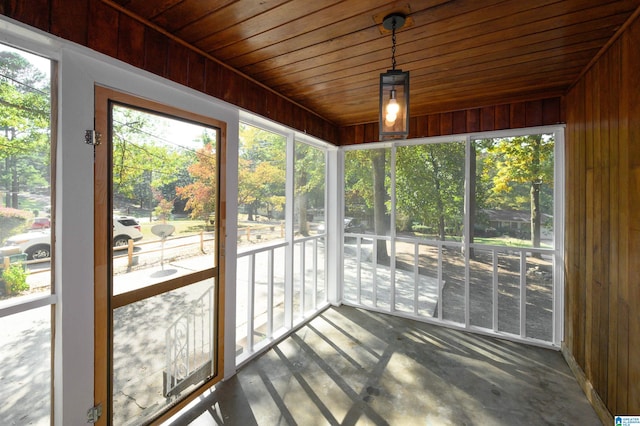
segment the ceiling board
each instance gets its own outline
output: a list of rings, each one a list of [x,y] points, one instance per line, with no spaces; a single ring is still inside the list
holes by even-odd
[[[564,93],[599,51],[640,5],[640,0],[540,0],[533,2],[517,0],[409,0],[392,2],[381,0],[226,0],[220,1],[184,0],[112,0],[123,8],[215,58],[339,125],[346,125],[377,121],[379,74],[391,68],[391,35],[381,33],[378,23],[387,13],[410,9],[411,25],[397,31],[396,67],[411,72],[411,115],[468,108],[558,95]]]

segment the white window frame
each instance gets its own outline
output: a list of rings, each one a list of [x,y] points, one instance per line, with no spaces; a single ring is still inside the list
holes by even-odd
[[[340,149],[337,168],[341,171],[338,183],[340,201],[338,219],[331,231],[340,236],[334,248],[340,255],[338,276],[340,285],[339,296],[343,302],[344,277],[343,273],[344,257],[344,231],[339,224],[344,222],[344,200],[345,194],[344,181],[345,153],[354,150],[365,150],[387,148],[391,149],[391,222],[395,223],[396,200],[395,195],[395,163],[397,147],[437,143],[465,143],[465,182],[470,182],[470,156],[471,144],[474,140],[481,139],[524,136],[534,134],[554,134],[554,216],[553,221],[554,233],[553,266],[554,270],[552,304],[553,308],[551,341],[547,342],[526,337],[522,328],[525,321],[521,321],[521,337],[498,332],[488,332],[470,324],[469,266],[469,250],[465,248],[465,321],[462,327],[457,323],[449,322],[442,319],[442,308],[436,320],[402,313],[395,310],[394,248],[390,254],[392,260],[391,267],[390,311],[364,305],[355,304],[359,307],[405,316],[418,320],[463,329],[481,334],[496,335],[506,339],[559,350],[563,339],[564,311],[564,213],[565,209],[564,200],[564,125],[553,125],[485,132],[481,132],[386,142],[380,142],[345,146]],[[469,230],[470,222],[469,213],[472,188],[465,184],[464,219],[464,228]],[[468,248],[470,244],[470,237],[467,231],[461,245]],[[396,226],[391,226],[390,233],[391,241],[396,241]],[[525,301],[521,299],[521,313],[524,312],[522,305]]]

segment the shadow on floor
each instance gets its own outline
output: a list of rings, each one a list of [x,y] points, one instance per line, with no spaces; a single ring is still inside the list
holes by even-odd
[[[237,375],[218,385],[215,390],[200,398],[197,404],[168,424],[175,425],[523,425],[601,425],[600,421],[579,387],[559,352],[472,334],[378,313],[343,306],[329,309],[260,357],[243,367]]]

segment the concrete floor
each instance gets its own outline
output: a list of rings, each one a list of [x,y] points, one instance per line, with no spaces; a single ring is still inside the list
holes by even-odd
[[[200,398],[190,410],[168,424],[174,425],[493,425],[602,425],[559,352],[476,335],[368,311],[343,306],[329,309],[260,357],[243,367],[235,376]]]

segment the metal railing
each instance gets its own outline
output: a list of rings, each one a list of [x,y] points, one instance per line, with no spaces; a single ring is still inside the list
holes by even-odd
[[[166,364],[163,376],[164,380],[163,388],[165,397],[170,397],[178,395],[185,389],[190,386],[201,382],[215,373],[214,357],[215,341],[214,331],[215,327],[214,302],[214,287],[212,286],[205,293],[192,303],[189,309],[182,315],[167,329],[165,334],[166,344]]]

